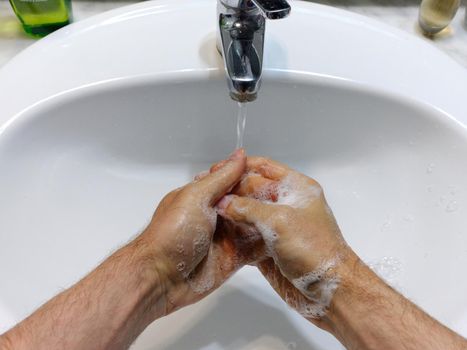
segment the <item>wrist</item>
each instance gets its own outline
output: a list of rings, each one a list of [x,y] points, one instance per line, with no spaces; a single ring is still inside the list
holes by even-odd
[[[167,302],[167,297],[171,284],[169,279],[167,270],[164,264],[165,259],[153,249],[153,245],[149,243],[140,236],[126,246],[122,248],[121,253],[126,255],[130,261],[131,273],[137,280],[137,292],[143,304],[148,305],[148,315],[149,323],[170,313],[169,306]]]
[[[354,340],[361,341],[360,336],[365,333],[366,328],[376,305],[389,298],[393,290],[384,283],[352,250],[343,263],[336,267],[334,273],[339,279],[339,286],[336,290],[327,313],[318,325],[331,333],[350,349],[360,348],[353,343]]]

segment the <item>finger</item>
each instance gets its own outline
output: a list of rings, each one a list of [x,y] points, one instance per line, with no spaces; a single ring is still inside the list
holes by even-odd
[[[280,181],[284,180],[287,177],[293,178],[293,181],[297,187],[298,186],[318,185],[318,183],[313,179],[297,171],[292,169],[281,163],[272,160],[267,158],[259,157],[248,157],[247,164],[247,172],[253,172],[261,175],[266,178],[273,180]]]
[[[275,180],[281,180],[286,177],[289,173],[293,171],[285,165],[267,158],[261,157],[248,157],[247,162],[247,172],[253,172],[259,174],[268,179]]]
[[[211,173],[215,172],[222,168],[229,160],[228,159],[215,163],[214,166],[213,164],[209,170],[205,170],[201,172],[194,177],[194,180],[197,181],[201,180],[206,177]]]
[[[264,260],[257,263],[257,267],[269,283],[284,301],[290,305],[290,301],[287,294],[288,294],[292,291],[296,290],[296,292],[299,292],[287,278],[283,276],[281,272],[279,267],[277,266],[272,258],[269,258]]]
[[[231,155],[223,167],[212,173],[211,173],[195,184],[195,188],[201,192],[209,201],[211,205],[213,205],[232,188],[238,183],[244,173],[246,166],[246,157],[243,149],[238,149]]]
[[[231,221],[220,217],[217,223],[216,231],[213,238],[213,244],[215,247],[219,247],[223,257],[222,260],[235,260],[240,267],[244,265],[249,264],[264,259],[266,253],[265,248],[264,241],[261,235],[255,228],[244,225],[238,225]]]
[[[267,222],[273,217],[278,207],[274,205],[261,202],[261,201],[251,198],[241,197],[234,195],[229,195],[224,197],[217,205],[217,210],[219,215],[240,224],[255,225]]]
[[[283,297],[282,292],[280,287],[283,277],[278,266],[274,262],[273,258],[269,258],[264,260],[257,263],[257,267],[259,270],[268,281],[275,290]]]
[[[237,253],[235,248],[232,243],[226,240],[216,240],[211,244],[209,252],[204,258],[196,267],[189,277],[187,282],[193,291],[199,295],[199,297],[203,297],[212,292],[216,289],[235,273],[237,270],[243,266],[237,258]]]
[[[187,279],[187,282],[190,288],[195,294],[198,298],[202,298],[211,293],[221,285],[223,281],[219,273],[217,257],[213,253],[213,247],[211,244],[208,254],[204,257],[190,274]]]
[[[264,176],[252,174],[244,177],[241,181],[234,189],[232,193],[240,196],[253,198],[264,201],[269,201],[276,202],[278,197],[278,190],[279,182],[262,177]]]
[[[272,287],[283,300],[290,306],[300,312],[301,306],[306,300],[306,299],[302,294],[281,272],[279,267],[277,266],[272,258],[267,259],[257,263],[257,267]]]

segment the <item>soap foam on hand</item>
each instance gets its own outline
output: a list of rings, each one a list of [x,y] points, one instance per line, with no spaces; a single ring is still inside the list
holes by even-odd
[[[293,307],[303,316],[307,318],[320,318],[325,315],[334,294],[339,285],[340,280],[338,276],[330,276],[329,271],[339,262],[340,258],[336,258],[329,261],[322,262],[318,268],[299,277],[291,281],[295,288],[300,291],[302,297],[293,296],[289,295],[287,303]],[[298,174],[291,173],[281,181],[274,185],[268,184],[254,194],[254,197],[264,203],[279,205],[284,205],[299,209],[304,208],[317,199],[322,195],[322,190],[320,186],[310,184],[307,179]],[[277,262],[277,255],[274,249],[275,243],[279,238],[277,233],[272,227],[271,223],[266,222],[264,223],[255,223],[257,228],[261,234],[266,246],[266,253]],[[327,211],[331,214],[330,210],[327,206]],[[252,174],[251,176],[260,176]]]
[[[322,195],[322,190],[319,186],[309,184],[307,179],[298,174],[291,173],[282,180],[276,183],[266,185],[261,188],[251,196],[264,203],[289,206],[293,208],[305,208],[311,203],[317,199]],[[266,246],[266,253],[275,259],[275,253],[273,248],[278,236],[277,232],[273,229],[271,223],[268,222],[256,223],[258,230],[261,234]],[[246,176],[261,176],[253,173]],[[237,212],[241,212],[241,208],[236,208]]]
[[[215,282],[215,278],[214,271],[217,267],[212,265],[216,263],[211,259],[207,259],[205,265],[197,274],[188,276],[187,280],[188,284],[192,290],[194,292],[198,294],[202,294],[207,292],[214,288]]]
[[[300,175],[292,173],[286,176],[283,180],[270,184],[265,185],[250,196],[265,203],[289,206],[293,208],[305,208],[312,202],[320,197],[322,193],[321,186],[309,184],[307,180]],[[262,176],[255,173],[249,173],[247,177],[257,176]]]
[[[202,260],[209,250],[210,240],[210,235],[206,228],[200,225],[190,225],[183,226],[183,231],[175,237],[175,251],[172,253],[175,261],[175,268],[181,275],[186,280],[195,266]],[[191,236],[193,237],[191,241],[186,238]]]
[[[318,186],[309,184],[306,179],[297,174],[290,174],[280,182],[277,190],[278,192],[278,197],[275,203],[281,205],[287,205],[293,208],[305,208],[312,202],[320,197],[322,193],[322,189]]]
[[[294,279],[292,284],[288,286],[280,281],[282,277],[282,273],[277,265],[271,267],[263,268],[262,271],[273,286],[278,286],[285,301],[290,307],[307,319],[318,319],[325,316],[335,292],[339,285],[339,280],[336,276],[332,276],[329,271],[335,263],[334,259],[329,262],[321,265],[316,271],[305,274],[301,277]]]
[[[311,303],[304,303],[298,311],[306,318],[319,318],[324,316],[329,307],[334,294],[339,285],[340,279],[336,276],[328,276],[327,274],[337,263],[338,259],[334,259],[321,264],[316,270],[315,270],[293,280],[292,283]]]
[[[216,226],[217,218],[217,214],[216,210],[212,207],[210,205],[209,201],[200,204],[200,208],[208,221],[210,224],[212,229],[214,230]]]
[[[175,268],[181,276],[195,293],[202,294],[213,288],[215,283],[215,266],[210,266],[213,264],[210,259],[206,259],[205,266],[194,274],[193,271],[197,266],[211,251],[211,235],[209,231],[216,228],[217,214],[214,208],[210,207],[209,202],[199,204],[201,215],[201,221],[195,224],[191,222],[183,225],[182,233],[178,234],[175,238],[175,249],[174,253],[175,263]]]
[[[296,288],[295,292],[286,294],[286,302],[307,319],[320,318],[325,315],[340,281],[339,277],[328,273],[341,259],[336,258],[329,261],[324,261],[313,271],[308,272],[290,282]],[[280,181],[269,181],[261,188],[255,190],[250,197],[267,204],[288,206],[297,209],[303,209],[322,196],[322,189],[318,184],[314,185],[305,177],[296,173],[291,173]],[[276,243],[279,238],[278,234],[274,229],[273,218],[262,222],[256,222],[255,226],[266,246],[266,255],[272,257],[277,265],[279,262],[275,248]],[[231,201],[231,197],[227,196],[218,204],[219,208],[225,208],[236,203]],[[250,177],[261,177],[261,175],[253,172],[244,175],[244,179]],[[246,208],[234,208],[236,212],[241,213]],[[326,207],[326,212],[332,216],[330,209]]]

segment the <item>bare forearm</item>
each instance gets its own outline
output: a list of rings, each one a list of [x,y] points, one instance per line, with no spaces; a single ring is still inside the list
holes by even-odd
[[[3,342],[15,350],[30,349],[72,349],[126,349],[151,321],[165,313],[164,291],[151,257],[146,254],[143,245],[135,241],[115,253],[89,275],[74,286],[59,295],[44,305],[33,314],[4,335]]]
[[[463,350],[467,349],[467,344],[466,340],[438,322],[387,285],[356,257],[342,271],[343,278],[341,286],[336,292],[326,323],[330,331],[350,350],[372,350],[376,349],[395,350],[405,349],[410,350],[422,349],[429,350]]]

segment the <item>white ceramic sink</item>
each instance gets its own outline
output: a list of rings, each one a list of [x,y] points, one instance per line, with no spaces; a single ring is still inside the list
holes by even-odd
[[[161,197],[231,151],[235,143],[236,104],[229,99],[220,58],[215,48],[215,2],[170,0],[143,3],[113,11],[63,29],[32,46],[0,70],[0,331],[10,327],[47,299],[76,281],[118,246],[127,241],[144,227]],[[399,290],[449,326],[467,337],[467,281],[465,277],[467,265],[467,114],[467,72],[429,44],[374,21],[339,10],[295,1],[292,14],[286,21],[268,22],[264,81],[258,100],[248,106],[248,123],[245,142],[248,153],[276,157],[321,181],[347,240],[366,261],[373,264]],[[150,326],[134,345],[134,349],[218,350],[289,349],[341,349],[340,345],[325,333],[313,327],[284,305],[254,268],[245,268],[212,296]]]

